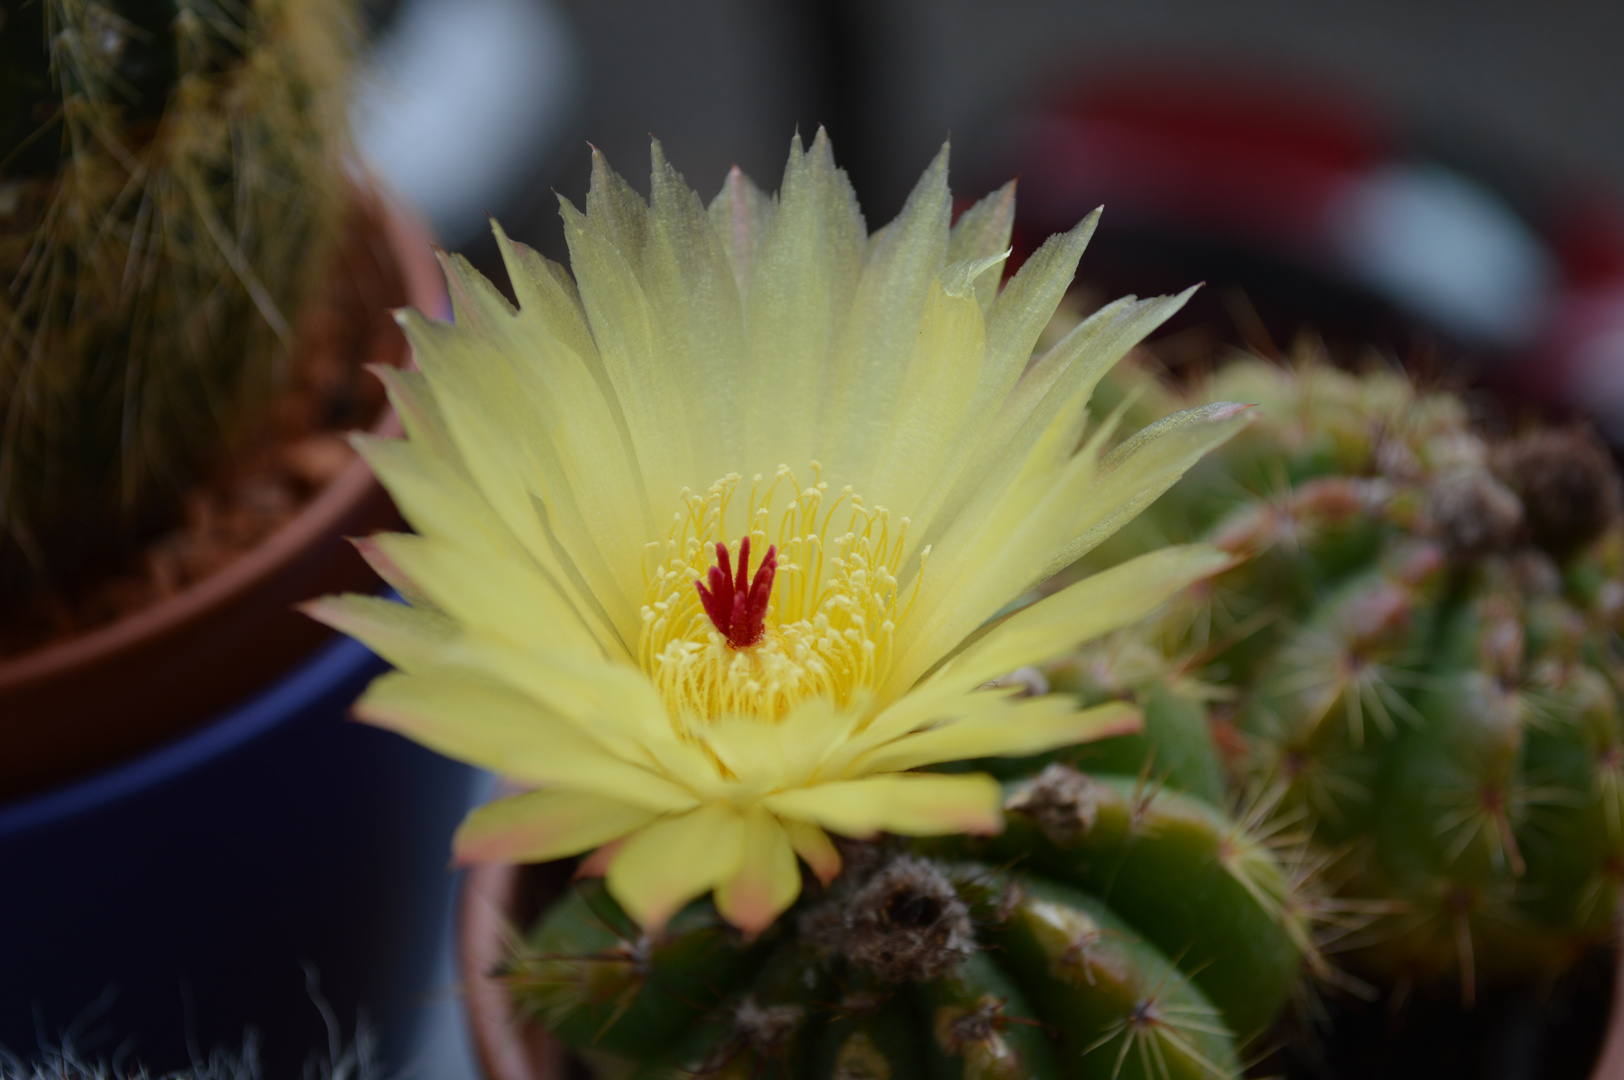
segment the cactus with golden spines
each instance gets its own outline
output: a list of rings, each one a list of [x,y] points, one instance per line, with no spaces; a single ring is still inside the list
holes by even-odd
[[[0,591],[56,580],[161,526],[185,486],[201,477],[263,408],[287,363],[287,351],[337,230],[344,200],[344,91],[353,39],[353,5],[345,0],[39,0],[5,5],[0,20],[0,381]]]

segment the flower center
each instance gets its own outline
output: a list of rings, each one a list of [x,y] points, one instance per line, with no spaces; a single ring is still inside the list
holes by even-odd
[[[783,465],[769,483],[755,475],[746,499],[740,499],[742,476],[730,473],[701,495],[685,489],[667,538],[648,545],[639,662],[663,695],[678,731],[728,715],[774,721],[803,701],[822,697],[844,705],[859,691],[877,685],[888,671],[896,628],[908,606],[899,604],[898,571],[905,553],[907,518],[893,526],[887,510],[868,506],[849,486],[828,501],[828,484],[818,479],[804,489]],[[752,576],[751,551],[766,551]]]

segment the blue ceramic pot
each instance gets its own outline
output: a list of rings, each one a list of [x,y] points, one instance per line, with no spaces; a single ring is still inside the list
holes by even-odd
[[[249,701],[172,743],[116,768],[0,808],[0,1044],[23,1056],[66,1035],[90,1053],[111,1056],[122,1047],[155,1071],[181,1067],[198,1050],[240,1042],[249,1026],[259,1030],[267,1076],[297,1075],[307,1055],[328,1046],[328,1031],[307,985],[312,976],[348,1034],[361,1016],[379,1037],[386,1065],[400,1056],[420,1011],[452,988],[429,985],[454,883],[447,863],[451,833],[469,803],[476,773],[393,735],[349,720],[347,707],[385,664],[356,642],[339,638]]]

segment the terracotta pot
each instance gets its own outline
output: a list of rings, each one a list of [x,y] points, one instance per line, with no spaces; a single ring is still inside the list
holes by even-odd
[[[493,976],[505,959],[513,942],[531,926],[547,902],[568,884],[554,867],[519,867],[495,864],[467,869],[459,894],[456,926],[458,970],[464,992],[471,1035],[487,1080],[559,1080],[566,1070],[563,1045],[540,1026],[529,1022],[520,1014],[506,986]]]
[[[1613,993],[1613,1006],[1609,1026],[1599,1059],[1592,1073],[1593,1080],[1616,1080],[1624,1076],[1624,957],[1620,957],[1617,969]]]
[[[558,1080],[565,1075],[565,1054],[562,1045],[544,1030],[522,1018],[505,986],[492,976],[505,958],[517,935],[529,930],[549,899],[568,886],[567,870],[555,863],[536,866],[480,865],[467,871],[458,897],[457,934],[459,972],[462,979],[471,1035],[488,1080]],[[1616,968],[1612,1008],[1604,1044],[1590,1076],[1592,1080],[1624,1080],[1624,961],[1622,957]]]
[[[392,506],[364,463],[355,459],[301,511],[254,550],[170,598],[104,628],[0,662],[0,802],[61,783],[129,757],[182,734],[286,672],[330,636],[330,631],[292,610],[293,603],[328,592],[377,589],[378,581],[343,537],[370,533],[398,521]],[[377,195],[357,196],[357,208],[380,224],[373,245],[386,247],[404,282],[404,294],[379,297],[387,307],[409,304],[438,315],[447,312],[445,288],[425,229]],[[404,356],[405,339],[391,323],[376,330],[391,335],[394,356]],[[388,434],[398,430],[390,413],[375,428]]]

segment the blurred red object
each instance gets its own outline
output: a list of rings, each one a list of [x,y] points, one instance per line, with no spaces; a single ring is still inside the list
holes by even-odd
[[[1086,271],[1117,289],[1160,292],[1203,278],[1227,295],[1244,294],[1285,337],[1309,323],[1406,355],[1418,340],[1440,343],[1440,354],[1470,363],[1511,398],[1592,415],[1615,442],[1624,442],[1624,203],[1609,191],[1585,191],[1568,179],[1482,153],[1508,185],[1442,159],[1393,118],[1338,87],[1277,80],[1219,68],[1163,70],[1142,65],[1098,74],[1058,92],[1014,127],[1010,165],[1020,176],[1015,264],[1049,234],[1069,227],[1097,205],[1107,209]],[[1208,297],[1194,318],[1226,318],[1219,301]],[[1159,276],[1139,252],[1147,249],[1170,263]]]

